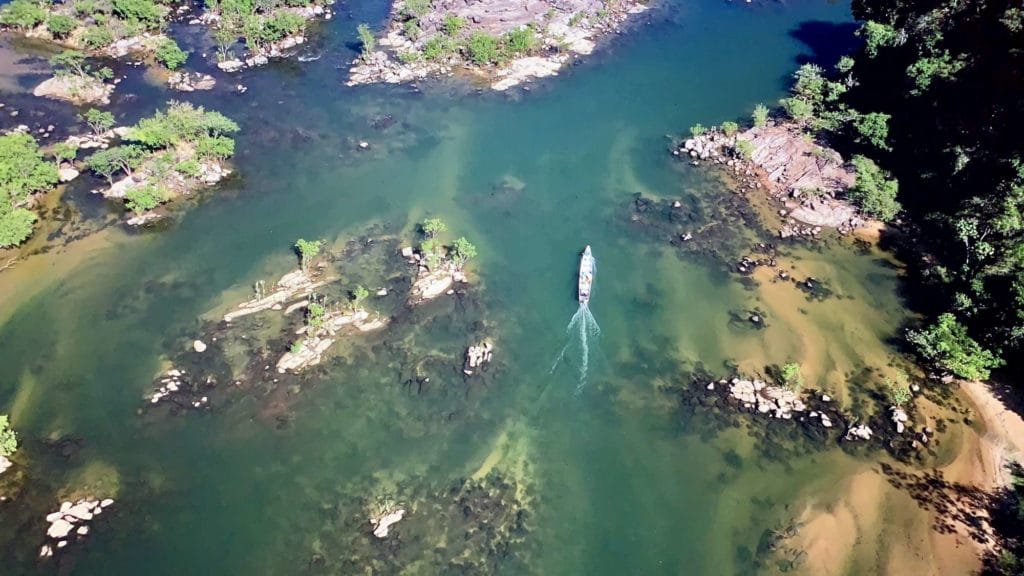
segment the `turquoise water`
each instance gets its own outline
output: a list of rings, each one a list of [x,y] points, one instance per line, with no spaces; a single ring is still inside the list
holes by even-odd
[[[409,87],[343,87],[356,22],[382,18],[387,8],[378,4],[346,4],[340,18],[322,26],[317,62],[280,64],[246,74],[247,95],[191,95],[241,121],[236,178],[159,233],[110,233],[112,244],[76,266],[47,271],[49,282],[0,326],[0,407],[10,412],[23,436],[33,486],[20,501],[0,506],[0,522],[2,551],[22,571],[52,572],[57,563],[35,564],[45,526],[40,518],[67,493],[86,484],[119,502],[86,543],[61,558],[73,574],[237,574],[358,573],[344,560],[372,549],[378,574],[394,573],[389,557],[412,573],[444,573],[438,542],[414,533],[438,536],[443,527],[422,500],[476,472],[492,454],[496,469],[517,480],[528,509],[528,532],[510,553],[490,552],[487,566],[496,573],[581,574],[725,574],[752,571],[759,537],[815,477],[812,458],[784,465],[753,457],[743,436],[727,434],[712,440],[686,434],[670,396],[658,390],[698,360],[717,372],[761,347],[765,334],[729,326],[730,313],[757,301],[714,257],[678,256],[665,240],[631,222],[633,194],[686,201],[700,228],[729,194],[716,176],[676,163],[665,152],[669,135],[745,115],[758,102],[772,102],[784,92],[789,71],[815,51],[793,34],[808,22],[845,23],[848,5],[806,1],[787,4],[675,3],[653,10],[644,23],[552,81],[510,95],[479,93],[448,83]],[[137,414],[163,356],[177,357],[225,305],[245,299],[254,280],[272,281],[296,265],[289,247],[299,237],[344,241],[367,233],[369,225],[411,243],[417,220],[438,216],[478,246],[470,298],[435,301],[363,341],[343,345],[342,359],[302,378],[219,391],[211,414]],[[575,308],[575,271],[583,245],[591,244],[600,264],[591,310],[603,329],[599,346],[592,346],[586,387],[571,368],[549,372]],[[440,354],[460,365],[462,352],[480,334],[494,338],[499,362],[485,380],[462,378],[458,368],[426,366],[432,382],[419,392],[406,384],[410,364],[398,356]],[[871,256],[832,246],[851,266],[839,289],[878,299],[864,304],[898,313],[894,272]],[[416,509],[385,546],[350,521],[362,517],[364,502],[384,491]],[[70,437],[81,439],[80,448],[65,458],[45,442]],[[127,116],[144,114],[153,92],[135,80],[140,102],[127,107]],[[895,320],[859,330],[879,340],[895,329]],[[71,199],[85,211],[99,211],[98,201],[79,192]],[[730,449],[744,455],[738,468],[724,459]],[[384,130],[371,124],[385,114],[395,122]],[[782,323],[772,337],[786,343],[788,336]],[[839,341],[844,328],[828,327]]]

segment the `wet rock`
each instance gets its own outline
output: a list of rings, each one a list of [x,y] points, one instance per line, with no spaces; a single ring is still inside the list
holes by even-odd
[[[865,424],[853,425],[847,431],[845,439],[849,441],[862,440],[871,440],[873,432],[869,426]]]
[[[193,345],[193,350],[198,353],[201,353],[207,350],[207,346],[205,343],[200,340],[194,340]]]
[[[168,76],[168,85],[173,89],[185,92],[192,92],[198,90],[210,90],[216,85],[216,81],[214,77],[206,74],[195,72],[174,72]]]
[[[65,183],[75,179],[80,175],[79,171],[72,167],[66,166],[62,166],[59,170],[59,181]]]
[[[405,514],[405,510],[401,508],[385,514],[378,518],[372,518],[368,521],[375,527],[373,531],[374,536],[381,539],[386,538],[389,534],[390,527],[402,520]]]
[[[66,537],[73,529],[73,525],[68,521],[63,518],[59,518],[50,525],[47,531],[47,535],[51,538],[57,539]]]
[[[37,97],[43,97],[67,101],[76,104],[108,104],[110,95],[115,87],[99,80],[88,76],[66,75],[51,78],[44,81],[33,89],[33,95]]]

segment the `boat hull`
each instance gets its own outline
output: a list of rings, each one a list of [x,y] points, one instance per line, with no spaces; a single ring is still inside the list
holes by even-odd
[[[588,303],[591,296],[593,284],[595,265],[590,246],[587,246],[584,251],[581,257],[578,279],[578,298],[579,302],[584,304]]]

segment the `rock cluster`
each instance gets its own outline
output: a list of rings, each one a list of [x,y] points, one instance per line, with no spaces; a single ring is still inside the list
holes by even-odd
[[[733,378],[730,383],[730,396],[743,403],[745,408],[754,409],[763,414],[769,414],[776,418],[791,419],[794,412],[802,412],[806,410],[806,406],[795,391],[781,387],[769,385],[762,380],[746,380],[738,378]]]
[[[377,517],[372,517],[368,520],[373,527],[374,525],[373,535],[381,539],[386,538],[389,534],[390,527],[400,521],[404,516],[406,511],[400,508]]]
[[[905,431],[905,426],[909,419],[908,415],[902,407],[896,406],[891,408],[891,419],[895,426],[897,434],[901,434]]]
[[[189,406],[198,409],[209,405],[209,397],[204,395],[192,397],[192,387],[184,379],[186,375],[185,371],[176,369],[170,369],[157,379],[158,386],[148,398],[149,404],[154,405],[169,398],[176,398],[175,403],[184,406]],[[207,385],[212,386],[213,382],[208,380]]]
[[[174,72],[168,76],[168,85],[173,89],[184,92],[192,92],[198,90],[210,90],[216,85],[216,81],[213,76],[206,74],[195,72]]]
[[[65,501],[61,505],[59,510],[47,515],[46,520],[49,524],[47,531],[47,537],[56,542],[55,546],[49,543],[43,545],[39,555],[44,558],[53,556],[55,549],[61,549],[67,546],[69,537],[82,538],[89,534],[90,528],[88,523],[114,503],[112,499],[81,499],[73,503]]]
[[[862,424],[858,425],[852,425],[846,432],[845,439],[849,441],[864,440],[871,440],[873,433],[872,429],[866,424]]]
[[[465,356],[464,374],[468,375],[472,375],[475,369],[480,368],[486,363],[491,362],[493,355],[493,346],[490,341],[485,341],[479,344],[468,347]]]

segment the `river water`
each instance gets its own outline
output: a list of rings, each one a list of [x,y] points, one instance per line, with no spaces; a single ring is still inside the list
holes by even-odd
[[[831,297],[816,301],[791,288],[751,287],[727,271],[726,258],[680,251],[635,216],[634,196],[683,201],[696,231],[716,235],[715,243],[753,245],[760,233],[714,219],[732,196],[720,178],[668,156],[666,135],[747,115],[756,103],[776,101],[800,61],[831,58],[850,38],[848,4],[811,1],[741,3],[671,2],[579,65],[525,93],[482,94],[450,81],[409,87],[343,87],[358,21],[381,21],[388,8],[380,2],[344,4],[308,49],[319,60],[275,64],[243,75],[247,94],[194,94],[187,99],[221,110],[241,123],[236,164],[239,175],[159,232],[126,233],[116,226],[66,247],[67,256],[37,255],[0,278],[5,298],[0,335],[0,404],[22,435],[30,486],[18,502],[0,505],[0,550],[16,572],[51,573],[58,564],[73,574],[248,574],[365,573],[457,573],[444,549],[459,550],[462,533],[448,523],[472,524],[470,512],[430,509],[444,490],[475,474],[500,473],[514,485],[525,527],[512,547],[471,548],[495,574],[726,574],[755,572],[763,532],[795,514],[792,504],[807,493],[824,492],[859,463],[830,451],[780,458],[764,453],[738,428],[697,434],[666,389],[699,362],[715,375],[795,360],[805,365],[805,377],[843,399],[846,379],[893,353],[884,345],[904,317],[897,294],[898,268],[880,252],[845,241],[784,249],[786,263],[829,286]],[[296,238],[322,238],[334,246],[369,233],[413,241],[416,222],[434,215],[478,245],[469,298],[442,297],[361,343],[339,345],[339,357],[305,377],[220,391],[210,413],[139,413],[165,358],[182,354],[210,319],[247,297],[255,280],[274,280],[296,265],[291,246]],[[85,543],[45,564],[35,560],[46,527],[41,518],[67,496],[86,493],[119,500]],[[603,331],[590,343],[588,379],[582,388],[571,362],[550,371],[574,311],[577,255],[589,243],[599,264],[591,310]],[[459,369],[425,367],[426,387],[408,385],[409,365],[437,355],[459,364],[463,350],[482,334],[496,343],[496,363],[486,377],[463,379]],[[412,511],[385,544],[367,534],[365,502],[385,492]],[[126,122],[148,113],[168,96],[136,75],[120,89],[140,96],[118,109]],[[66,200],[91,219],[102,219],[108,207],[79,189]],[[760,331],[739,320],[756,308],[769,324]],[[367,273],[341,265],[342,281]]]

